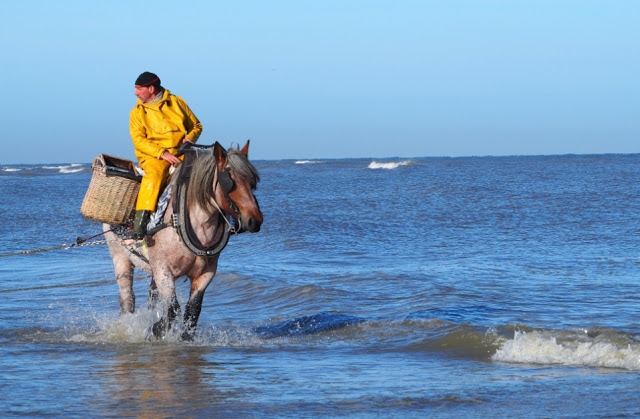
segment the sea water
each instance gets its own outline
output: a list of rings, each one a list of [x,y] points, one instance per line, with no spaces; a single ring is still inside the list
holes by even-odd
[[[639,213],[640,155],[553,156],[255,161],[262,178],[256,194],[266,219],[260,233],[234,236],[220,258],[218,273],[207,291],[195,341],[188,344],[171,335],[161,342],[148,339],[155,314],[146,307],[149,275],[135,271],[138,311],[120,317],[116,283],[107,247],[99,237],[80,247],[74,242],[101,233],[101,224],[82,218],[79,209],[91,177],[90,163],[0,166],[0,379],[0,416],[23,417],[621,417],[639,415],[640,366]],[[183,307],[188,295],[188,282],[177,280],[178,299]]]

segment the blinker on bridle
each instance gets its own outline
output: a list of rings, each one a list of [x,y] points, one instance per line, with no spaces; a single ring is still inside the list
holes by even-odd
[[[226,197],[234,187],[234,182],[231,178],[230,174],[230,170],[228,167],[218,173],[218,181],[220,185],[222,190]]]
[[[234,217],[235,221],[235,226],[231,227],[227,218],[222,211],[214,201],[214,204],[223,217],[225,221],[229,226],[231,232],[237,234],[241,229],[240,211],[229,195],[229,193],[235,188],[235,184],[230,175],[230,168],[227,167],[221,171],[217,171],[217,182],[221,189],[224,197],[228,205],[231,209],[238,217]]]

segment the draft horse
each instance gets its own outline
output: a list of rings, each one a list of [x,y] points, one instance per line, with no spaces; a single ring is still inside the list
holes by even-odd
[[[204,148],[194,146],[185,153],[185,160],[171,178],[168,185],[172,191],[160,228],[151,230],[145,239],[147,251],[143,252],[112,231],[112,227],[107,224],[103,225],[114,266],[119,292],[120,314],[135,312],[135,297],[133,289],[133,278],[134,266],[151,274],[149,301],[151,307],[160,310],[162,317],[151,327],[155,338],[164,338],[180,312],[180,306],[176,297],[175,280],[186,275],[190,281],[190,295],[185,307],[183,340],[192,340],[201,310],[204,294],[216,273],[219,255],[228,240],[230,233],[259,232],[264,217],[253,193],[260,179],[258,172],[248,159],[249,140],[241,150],[232,147],[227,151],[217,142],[212,146]]]

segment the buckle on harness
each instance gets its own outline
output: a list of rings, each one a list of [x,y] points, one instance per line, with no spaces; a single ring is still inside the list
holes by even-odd
[[[171,215],[172,222],[172,226],[175,228],[178,228],[180,225],[179,219],[178,215],[174,213],[174,214]]]

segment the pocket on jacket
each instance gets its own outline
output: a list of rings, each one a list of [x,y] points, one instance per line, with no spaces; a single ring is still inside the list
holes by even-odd
[[[170,122],[161,122],[163,123],[154,124],[153,129],[157,134],[166,134],[174,132],[181,132],[182,130],[177,125]]]

